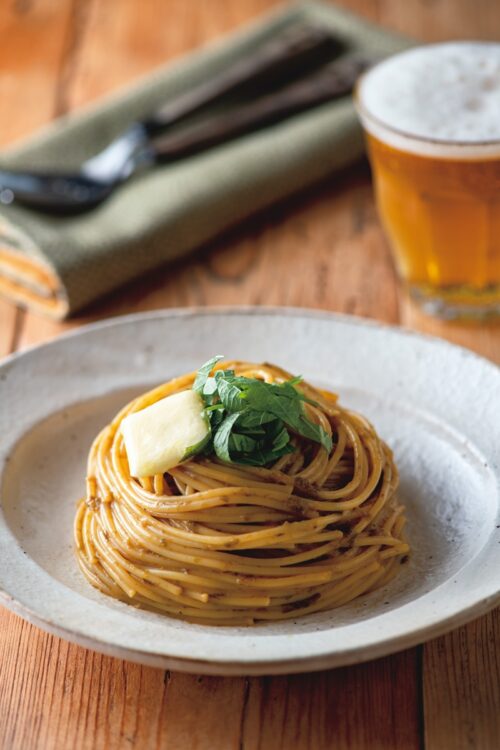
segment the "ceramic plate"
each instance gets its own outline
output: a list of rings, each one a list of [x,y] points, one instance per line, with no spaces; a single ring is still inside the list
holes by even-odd
[[[0,460],[1,484],[0,547],[0,601],[33,623],[64,638],[114,656],[171,669],[214,674],[259,674],[304,671],[358,662],[414,645],[485,613],[499,601],[500,553],[499,489],[500,403],[500,369],[475,355],[445,342],[353,318],[305,311],[254,309],[168,311],[130,316],[100,323],[5,360],[0,369]],[[142,611],[109,598],[92,589],[79,573],[72,551],[72,523],[76,502],[83,492],[86,458],[92,438],[127,400],[154,384],[193,369],[219,351],[230,358],[273,361],[315,383],[338,391],[344,404],[365,413],[394,450],[401,475],[400,497],[407,507],[407,532],[413,551],[409,562],[389,586],[336,610],[281,623],[258,625],[252,628],[199,626]]]

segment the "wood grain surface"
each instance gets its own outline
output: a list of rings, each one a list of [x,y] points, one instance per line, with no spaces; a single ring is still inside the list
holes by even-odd
[[[40,631],[5,610],[0,610],[0,750],[105,750],[119,748],[183,750],[407,750],[494,750],[500,746],[500,618],[497,611],[426,645],[359,666],[298,676],[254,678],[215,678],[178,674],[139,666],[84,650]],[[226,304],[272,304],[324,308],[401,324],[455,341],[500,363],[500,325],[476,327],[434,321],[417,311],[398,289],[386,242],[375,213],[367,165],[362,165],[247,222],[190,257],[118,291],[68,323],[58,324],[39,318],[0,300],[0,356],[49,339],[70,328],[107,316],[171,306]],[[272,0],[46,0],[4,0],[0,4],[0,143],[6,144],[28,134],[41,125],[141,75],[166,60],[194,48],[278,4]],[[342,5],[386,26],[426,40],[458,37],[500,39],[500,13],[497,0],[343,0]]]

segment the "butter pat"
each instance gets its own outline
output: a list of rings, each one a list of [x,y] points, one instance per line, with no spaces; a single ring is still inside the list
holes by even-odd
[[[209,438],[210,428],[204,413],[204,404],[199,394],[192,390],[186,390],[167,397],[142,410],[125,417],[120,425],[127,454],[131,476],[144,477],[162,473],[176,466],[202,448]]]

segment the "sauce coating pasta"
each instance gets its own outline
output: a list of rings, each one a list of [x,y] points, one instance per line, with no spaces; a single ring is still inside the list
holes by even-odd
[[[213,625],[248,625],[261,621],[283,620],[337,607],[389,582],[410,550],[403,536],[404,508],[396,500],[398,476],[391,452],[366,419],[340,406],[335,395],[302,382],[296,387],[315,403],[304,403],[308,419],[324,428],[334,443],[329,455],[322,445],[293,434],[293,451],[279,458],[272,466],[262,467],[222,462],[213,455],[193,457],[163,474],[135,479],[130,474],[120,426],[124,417],[170,395],[192,387],[196,373],[191,373],[163,384],[129,403],[95,439],[88,459],[87,496],[79,504],[74,527],[78,563],[89,582],[104,593],[134,605],[195,622]],[[292,376],[274,365],[226,361],[215,368],[232,367],[237,375],[282,383]]]

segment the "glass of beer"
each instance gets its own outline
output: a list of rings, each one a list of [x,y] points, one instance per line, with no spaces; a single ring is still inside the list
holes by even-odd
[[[361,78],[356,91],[356,104],[366,135],[379,212],[391,244],[398,273],[409,289],[410,293],[426,311],[445,318],[477,317],[500,314],[500,43],[451,42],[418,47],[400,53],[376,65]]]

